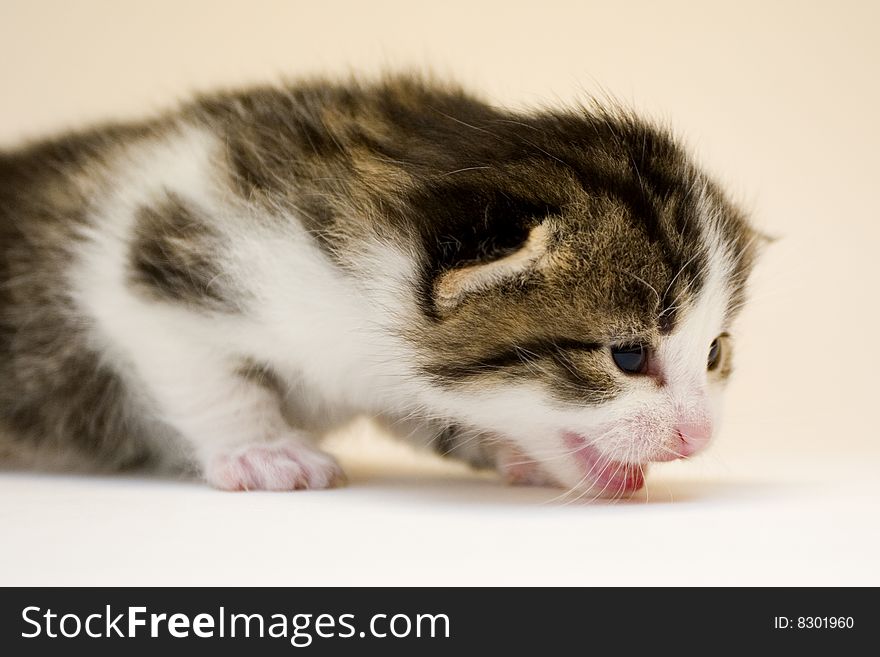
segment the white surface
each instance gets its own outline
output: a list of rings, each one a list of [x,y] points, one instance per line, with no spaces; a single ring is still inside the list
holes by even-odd
[[[5,143],[93,119],[144,114],[190,89],[258,80],[282,71],[295,75],[356,67],[363,71],[429,63],[504,102],[563,102],[603,86],[631,104],[667,118],[729,187],[746,198],[760,227],[782,238],[766,255],[737,343],[737,374],[728,394],[728,420],[714,450],[695,461],[655,467],[646,493],[627,503],[549,504],[556,491],[512,489],[357,439],[347,449],[353,484],[345,490],[301,494],[221,494],[195,484],[126,477],[97,478],[0,472],[0,584],[688,584],[880,584],[880,494],[875,467],[880,455],[876,415],[880,353],[877,348],[880,219],[877,201],[880,99],[878,81],[880,5],[871,2],[675,3],[506,2],[371,3],[219,2],[5,1],[0,6],[0,138]]]
[[[166,585],[495,585],[879,584],[880,539],[876,523],[877,487],[872,466],[765,459],[724,464],[717,458],[658,467],[647,488],[630,501],[565,504],[556,490],[513,488],[429,460],[419,461],[400,450],[374,443],[373,452],[389,455],[381,466],[357,463],[348,489],[300,493],[219,493],[197,484],[146,479],[7,474],[0,478],[1,522],[4,530],[0,576],[1,584]],[[361,440],[348,448],[362,454]]]

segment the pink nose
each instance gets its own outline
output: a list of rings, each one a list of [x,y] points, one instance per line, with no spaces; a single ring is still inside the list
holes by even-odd
[[[707,422],[681,422],[675,425],[674,429],[680,440],[678,448],[679,453],[684,457],[690,456],[701,450],[709,441],[711,437],[712,429],[711,423]]]

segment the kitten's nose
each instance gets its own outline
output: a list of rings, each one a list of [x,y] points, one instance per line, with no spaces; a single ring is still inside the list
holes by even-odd
[[[682,457],[688,457],[700,451],[710,440],[712,432],[712,427],[710,421],[702,421],[698,422],[680,422],[675,425],[674,430],[677,434],[679,439],[678,451]]]

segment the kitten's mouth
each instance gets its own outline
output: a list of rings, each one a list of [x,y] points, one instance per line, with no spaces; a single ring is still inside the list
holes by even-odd
[[[591,488],[597,491],[600,495],[612,497],[632,493],[644,487],[644,473],[645,465],[611,460],[606,457],[584,437],[579,434],[567,432],[564,437],[566,445],[573,450],[571,454],[578,462],[584,473],[585,481],[592,481]]]

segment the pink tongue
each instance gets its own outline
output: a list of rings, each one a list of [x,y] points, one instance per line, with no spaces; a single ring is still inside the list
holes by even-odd
[[[607,460],[594,445],[584,444],[584,440],[581,436],[574,434],[567,434],[566,441],[572,447],[583,445],[572,454],[581,464],[585,473],[594,481],[593,488],[605,495],[614,495],[633,492],[643,487],[644,483],[644,475],[641,467],[636,464]]]

